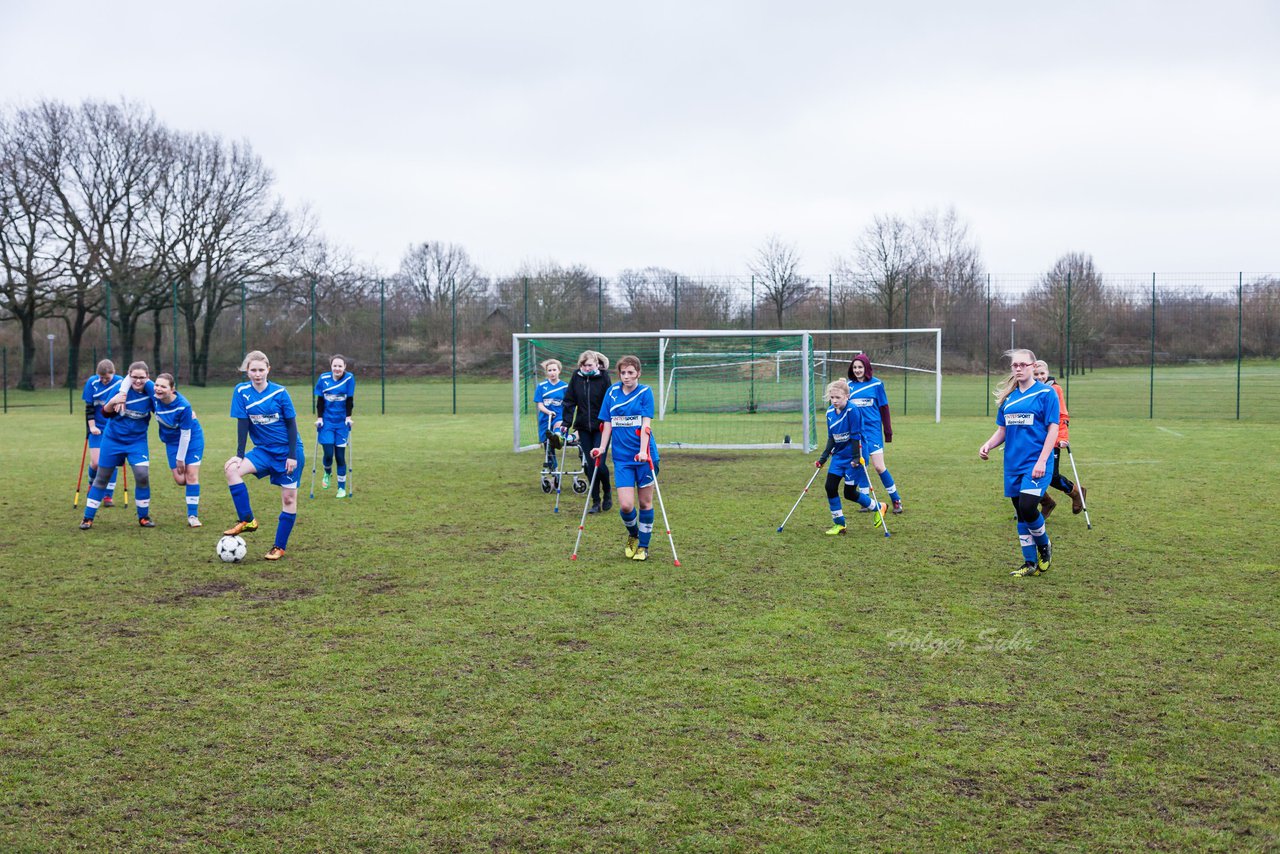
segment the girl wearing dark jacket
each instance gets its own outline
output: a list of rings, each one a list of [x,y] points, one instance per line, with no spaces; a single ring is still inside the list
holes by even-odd
[[[603,454],[593,463],[590,452],[600,445],[601,429],[598,416],[604,395],[612,384],[608,371],[609,359],[598,351],[586,350],[579,355],[576,369],[568,379],[568,387],[564,394],[562,416],[570,426],[578,431],[580,448],[585,458],[584,466],[587,476],[591,477],[593,464],[599,469],[594,479],[590,514],[609,510],[613,507],[608,466],[606,462],[607,455]]]

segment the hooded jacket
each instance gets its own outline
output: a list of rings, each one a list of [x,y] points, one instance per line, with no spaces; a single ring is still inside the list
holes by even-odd
[[[594,433],[599,431],[598,415],[603,398],[612,383],[608,371],[603,369],[593,376],[585,376],[580,369],[575,369],[570,376],[564,398],[563,412],[566,419],[572,416],[572,426],[580,432]]]
[[[873,379],[873,371],[871,361],[867,355],[860,353],[853,357],[847,372],[847,376],[850,384],[857,382],[853,369],[853,362],[857,361],[862,363],[864,367],[864,373],[863,382]],[[892,430],[888,405],[884,404],[879,407],[885,443],[892,443]]]

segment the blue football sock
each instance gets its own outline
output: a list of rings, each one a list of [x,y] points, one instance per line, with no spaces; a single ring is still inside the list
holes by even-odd
[[[838,525],[845,525],[846,521],[842,507],[842,503],[839,497],[828,498],[831,513],[834,523]]]
[[[247,486],[244,482],[229,486],[229,490],[234,504],[238,519],[247,522],[252,521],[254,518],[251,508]]]
[[[1023,522],[1019,521],[1017,525],[1020,546],[1024,561],[1034,563],[1038,562],[1038,555],[1034,540],[1032,535],[1030,526]]]
[[[647,549],[652,535],[655,512],[653,508],[639,511],[639,547]]]
[[[639,514],[635,508],[632,508],[629,516],[627,511],[621,510],[619,512],[621,518],[628,532],[631,537],[639,537],[638,520]]]
[[[141,519],[149,516],[150,492],[149,484],[145,485],[135,486],[135,507],[138,518]]]
[[[296,520],[296,513],[281,512],[278,518],[278,525],[274,545],[283,550],[287,548],[288,540]]]
[[[901,497],[898,491],[893,478],[887,469],[878,474],[887,492],[890,501],[901,501]]]
[[[105,494],[105,490],[99,488],[92,484],[86,498],[84,517],[92,520],[95,516],[98,509]]]
[[[188,516],[198,516],[198,512],[200,493],[200,484],[187,484],[185,487],[187,510]]]
[[[1048,545],[1049,539],[1046,529],[1046,524],[1043,515],[1038,515],[1036,521],[1029,526],[1029,532],[1037,545]]]

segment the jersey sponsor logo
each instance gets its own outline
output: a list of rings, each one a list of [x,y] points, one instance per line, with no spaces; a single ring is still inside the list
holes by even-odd
[[[341,402],[346,401],[347,395],[343,394],[326,393],[323,396],[327,402]]]
[[[280,415],[277,413],[267,415],[259,414],[252,414],[248,416],[252,423],[260,425],[265,425],[274,424],[280,421]]]
[[[870,398],[854,398],[853,401],[854,405],[862,408],[871,407],[874,405],[874,400]]]
[[[833,434],[833,438],[835,442],[840,443],[848,442],[850,438],[851,434],[847,432],[839,433]]]
[[[127,409],[122,410],[120,414],[131,419],[139,420],[149,418],[151,412],[147,411],[140,411],[132,410],[125,408]]]
[[[611,423],[614,428],[638,427],[642,425],[642,416],[636,415],[628,416],[612,416]]]
[[[1007,426],[1032,426],[1034,423],[1034,413],[1005,413],[1005,421]]]

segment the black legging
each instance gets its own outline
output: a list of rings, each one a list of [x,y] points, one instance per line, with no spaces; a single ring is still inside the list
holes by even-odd
[[[1074,483],[1059,473],[1059,461],[1060,449],[1055,447],[1053,451],[1053,472],[1050,484],[1053,487],[1064,493],[1071,494],[1074,489]]]
[[[611,490],[606,456],[603,452],[594,464],[598,472],[592,492],[593,502],[599,501],[602,495],[609,495]],[[600,447],[601,435],[600,431],[590,432],[579,430],[579,442],[587,461],[585,473],[589,479],[593,472],[592,466],[593,462],[590,454],[593,449]]]
[[[1011,499],[1016,512],[1018,521],[1031,525],[1041,516],[1040,506],[1041,496],[1022,492]]]
[[[831,474],[829,473],[826,478],[825,482],[826,494],[829,499],[837,497],[839,486],[843,479],[840,475]],[[856,484],[845,481],[844,490],[844,498],[849,500],[858,501],[858,492]]]

